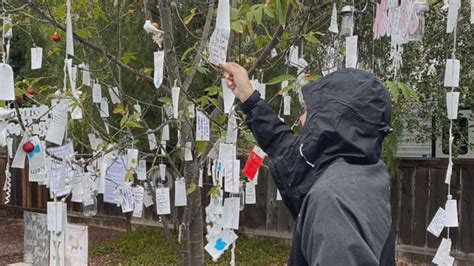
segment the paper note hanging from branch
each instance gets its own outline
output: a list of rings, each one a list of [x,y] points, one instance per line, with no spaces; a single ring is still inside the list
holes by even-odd
[[[161,85],[163,80],[164,60],[164,51],[157,51],[159,52],[154,52],[154,82],[155,88],[159,88]]]
[[[337,5],[335,1],[333,4],[333,6],[332,13],[330,23],[329,31],[335,33],[339,33],[337,21]]]
[[[211,36],[209,44],[209,62],[215,65],[219,65],[226,62],[228,45],[229,41],[231,27],[230,26],[230,9],[229,0],[219,0],[217,12],[216,28]]]
[[[14,84],[14,76],[12,68],[7,64],[0,63],[0,100],[5,100],[9,101],[15,99]]]
[[[263,151],[262,149],[257,146],[255,146],[250,153],[244,168],[242,171],[244,175],[248,177],[249,181],[253,180],[266,155]]]
[[[36,48],[31,48],[31,68],[32,70],[39,69],[42,67],[42,55],[43,49],[39,47],[34,47]]]
[[[171,88],[173,89],[171,90],[172,96],[172,101],[173,113],[173,117],[174,119],[178,119],[179,109],[179,101],[180,91],[180,87],[177,86],[175,81],[175,86]]]
[[[229,113],[229,112],[232,107],[235,100],[235,96],[227,85],[227,83],[226,79],[221,79],[221,85],[223,90],[224,106],[224,113]]]
[[[66,21],[66,53],[69,55],[74,56],[73,36],[72,22],[71,15],[71,1],[69,0],[67,0],[67,5],[66,3],[67,8]]]

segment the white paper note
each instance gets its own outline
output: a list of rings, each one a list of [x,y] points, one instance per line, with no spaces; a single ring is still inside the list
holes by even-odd
[[[65,261],[64,265],[88,265],[88,228],[87,226],[68,224],[65,231]]]
[[[12,168],[24,169],[25,165],[26,153],[23,149],[23,145],[27,142],[29,141],[27,133],[26,135],[25,133],[22,139],[18,145],[13,161],[11,165]]]
[[[459,11],[460,5],[460,0],[449,0],[449,8],[447,16],[447,22],[446,33],[452,33],[456,25]]]
[[[199,171],[199,173],[198,186],[202,188],[203,186],[203,175],[204,169],[200,168]]]
[[[193,160],[192,149],[192,142],[187,142],[185,143],[184,152],[184,157],[185,161],[191,161]]]
[[[102,93],[101,84],[99,83],[94,83],[92,87],[92,99],[93,103],[101,103],[103,99],[102,97]]]
[[[291,45],[293,46],[290,46],[287,60],[287,64],[290,66],[298,66],[299,58],[299,47],[297,46]]]
[[[444,209],[440,207],[431,221],[427,229],[427,231],[431,233],[437,237],[440,235],[445,226],[446,220],[445,211]]]
[[[224,199],[224,202],[222,218],[222,227],[225,228],[234,229],[238,230],[239,228],[240,203],[240,198],[238,197],[234,197],[232,198],[228,198]]]
[[[84,174],[82,171],[76,170],[73,175],[72,178],[72,194],[71,201],[73,202],[82,203],[83,196],[84,192],[83,181]]]
[[[174,185],[175,183],[175,206],[179,207],[180,206],[186,206],[187,204],[186,188],[186,184],[184,178],[180,178],[180,179],[175,180]]]
[[[357,45],[358,40],[358,36],[349,36],[351,37],[346,37],[346,57],[345,64],[346,68],[357,68],[358,56],[358,51],[357,53],[358,47],[358,43]]]
[[[106,174],[104,200],[107,203],[118,204],[120,199],[117,196],[116,192],[117,188],[123,185],[125,179],[126,173],[126,160],[127,160],[126,156],[119,155],[112,163],[107,169]]]
[[[147,134],[148,138],[149,147],[151,151],[156,150],[158,147],[156,137],[154,133],[151,132]]]
[[[221,86],[223,90],[224,109],[224,113],[229,113],[233,105],[235,100],[235,96],[231,90],[227,85],[227,82],[225,78],[221,79]]]
[[[271,58],[275,58],[278,54],[277,50],[274,48],[271,50]]]
[[[201,111],[197,109],[196,114],[196,141],[209,141],[210,139],[210,125],[208,117]]]
[[[446,227],[459,227],[458,218],[457,201],[452,199],[446,201],[445,209],[446,219]]]
[[[136,149],[127,149],[127,157],[128,167],[133,169],[137,168],[138,162],[138,152],[140,152]]]
[[[91,81],[90,76],[89,65],[88,65],[84,63],[80,64],[80,65],[82,73],[82,84],[86,86],[91,86]]]
[[[255,79],[251,80],[251,82],[254,89],[258,91],[260,94],[261,99],[265,100],[266,94],[266,85],[262,83]]]
[[[445,183],[449,185],[451,183],[452,171],[453,167],[453,163],[451,159],[449,159],[449,160],[446,173],[445,182]]]
[[[47,150],[50,155],[56,158],[60,158],[62,160],[57,160],[53,158],[50,158],[49,165],[49,189],[56,197],[60,197],[65,195],[69,193],[72,188],[70,184],[66,186],[66,179],[71,180],[74,173],[73,169],[66,163],[67,158],[70,158],[74,153],[74,149],[72,143],[67,144],[62,146],[49,148]]]
[[[214,261],[217,261],[222,255],[235,241],[238,237],[237,236],[233,231],[233,230],[228,229],[224,229],[215,236],[214,238],[210,239],[204,249],[208,252]]]
[[[103,140],[99,137],[95,136],[97,135],[93,133],[89,133],[91,134],[88,134],[88,137],[92,150],[97,151],[99,147],[103,142]]]
[[[225,142],[228,143],[234,144],[237,142],[238,134],[238,128],[237,119],[235,113],[235,108],[232,108],[229,113],[228,116],[228,121],[227,126],[226,137]]]
[[[173,113],[173,117],[174,119],[178,119],[179,109],[179,105],[180,87],[173,87],[171,93],[172,91],[172,101]]]
[[[276,199],[277,201],[281,201],[282,199],[282,197],[280,192],[277,188],[277,194]]]
[[[29,162],[29,182],[38,182],[39,184],[43,184],[47,183],[47,172],[45,154],[44,148],[44,144],[40,141],[38,136],[34,136],[30,139],[34,146],[34,151],[27,155]]]
[[[446,97],[447,113],[448,119],[457,119],[458,109],[460,92],[447,92]]]
[[[146,180],[147,175],[146,160],[139,160],[137,170],[137,179],[140,180]]]
[[[161,85],[163,81],[164,65],[164,51],[157,51],[159,52],[154,52],[154,82],[155,88],[159,88]]]
[[[112,104],[120,104],[121,102],[121,98],[120,100],[121,95],[119,90],[118,87],[110,87],[108,88]]]
[[[227,58],[227,54],[228,44],[230,36],[230,31],[222,28],[216,28],[211,37],[209,43],[209,62],[213,64],[218,66],[221,64],[225,63]],[[227,2],[228,5],[228,0],[219,0],[219,6],[223,2]]]
[[[194,103],[190,103],[190,105],[188,107],[189,118],[195,118],[195,105]]]
[[[285,94],[283,98],[284,102],[283,115],[291,115],[291,96],[287,94]]]
[[[226,192],[235,193],[239,193],[240,177],[240,160],[234,160],[230,161],[222,161],[224,170],[223,171],[225,179],[224,186],[224,191]]]
[[[234,144],[220,143],[219,148],[219,157],[218,155],[219,160],[235,160],[236,156],[236,147]]]
[[[107,99],[108,98],[103,97],[100,104],[100,116],[103,118],[108,118],[109,116],[109,105]]]
[[[14,76],[12,68],[7,64],[0,63],[0,100],[15,100],[14,81]]]
[[[474,24],[474,0],[471,0],[470,7],[471,7],[470,11],[471,9],[470,22],[472,24]]]
[[[245,204],[256,204],[256,191],[255,184],[254,184],[251,182],[246,182],[245,191]]]
[[[67,0],[66,5],[67,9],[66,18],[66,53],[69,55],[74,56],[73,34],[72,20],[71,17],[71,0]]]
[[[144,185],[145,190],[144,193],[143,203],[146,208],[153,205],[154,204],[153,199],[152,191],[149,188],[146,182]]]
[[[47,225],[48,231],[54,232],[57,234],[63,231],[65,224],[67,221],[64,220],[65,216],[66,204],[60,201],[56,202],[47,202]]]
[[[42,65],[42,56],[43,50],[41,47],[37,47],[35,48],[31,48],[31,68],[32,70],[41,69]]]
[[[143,204],[144,192],[144,188],[141,186],[137,186],[132,188],[133,197],[134,201],[134,207],[132,216],[135,217],[142,217],[143,211]]]
[[[160,215],[167,215],[171,213],[170,200],[169,188],[165,187],[158,187],[160,188],[156,188],[156,202],[157,214]]]
[[[163,126],[161,134],[161,141],[169,141],[170,139],[170,133],[169,124],[167,124]]]
[[[460,69],[460,61],[456,59],[447,59],[444,80],[444,86],[447,87],[459,87]]]
[[[434,264],[441,265],[445,266],[452,265],[452,262],[454,262],[454,258],[451,260],[452,257],[450,255],[451,247],[452,243],[450,239],[443,238],[441,243],[437,250],[435,255],[432,261]]]
[[[333,4],[333,6],[332,13],[330,23],[329,31],[337,34],[338,33],[339,33],[337,21],[337,6],[335,1]]]
[[[131,183],[127,182],[124,182],[118,187],[117,192],[117,198],[121,207],[122,211],[122,213],[132,212],[134,209],[134,201],[133,194],[131,186]]]
[[[159,167],[160,178],[162,181],[166,181],[166,168],[167,168],[166,164],[160,164]]]

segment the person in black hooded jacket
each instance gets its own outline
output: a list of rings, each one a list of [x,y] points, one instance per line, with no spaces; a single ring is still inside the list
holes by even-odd
[[[305,104],[305,111],[300,119],[303,125],[301,133],[297,136],[260,97],[259,93],[253,89],[246,70],[238,64],[230,62],[221,65],[228,85],[238,99],[242,102],[241,109],[247,115],[246,122],[258,144],[270,157],[269,167],[272,176],[285,204],[289,209],[295,221],[289,265],[395,265],[395,243],[391,228],[389,175],[385,165],[379,160],[384,138],[390,131],[391,99],[388,89],[376,78],[368,73],[354,69],[344,69],[336,71],[301,88]]]

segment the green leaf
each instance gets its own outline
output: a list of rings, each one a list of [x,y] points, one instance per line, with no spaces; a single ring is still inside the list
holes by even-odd
[[[319,44],[321,42],[313,35],[304,35],[305,40],[311,43],[315,44]]]
[[[157,100],[160,102],[165,104],[169,104],[173,102],[172,101],[170,97],[168,97],[164,96],[166,97],[161,97]]]
[[[132,53],[128,52],[130,53],[126,53],[122,56],[121,60],[124,64],[128,64],[131,61],[136,60],[137,56],[136,58],[137,53]]]
[[[276,0],[276,7],[278,19],[279,23],[283,26],[287,25],[286,24],[287,14],[288,3],[288,0]]]
[[[239,17],[239,13],[240,13],[239,9],[235,8],[231,8],[230,11],[230,17],[231,21],[233,20],[237,20]]]
[[[133,182],[134,180],[134,176],[133,171],[132,169],[128,169],[126,173],[126,180],[129,182]]]
[[[263,8],[261,5],[261,7],[255,10],[253,15],[255,18],[256,23],[260,25],[262,22],[263,12]]]
[[[203,91],[206,91],[208,96],[213,96],[218,94],[220,90],[220,87],[216,86],[212,86],[207,88]]]
[[[81,28],[83,29],[79,29],[75,30],[75,32],[79,37],[87,39],[92,37],[92,35],[90,31],[86,28]]]
[[[407,84],[402,82],[398,82],[398,86],[400,89],[403,95],[405,100],[410,101],[414,99],[416,95],[416,93],[412,87],[411,87]]]
[[[208,195],[209,196],[218,196],[220,195],[220,191],[218,187],[216,186],[214,186],[209,190]]]
[[[243,33],[244,31],[244,22],[241,20],[236,20],[238,21],[233,21],[231,24],[231,29],[235,32],[239,33]]]
[[[400,92],[398,86],[393,82],[391,81],[387,81],[385,82],[392,96],[393,101],[396,103],[398,102],[399,94]]]
[[[197,13],[196,14],[197,9],[196,7],[192,9],[191,8],[190,14],[184,18],[184,21],[186,25],[188,25]]]
[[[189,195],[195,191],[197,187],[197,185],[193,182],[191,182],[188,187],[186,191],[186,194]]]
[[[206,150],[208,142],[206,141],[196,141],[196,146],[199,154],[203,153]]]
[[[276,77],[265,83],[267,85],[273,85],[278,84],[284,81],[292,81],[296,79],[294,76],[290,75],[286,74],[288,75],[283,75]]]

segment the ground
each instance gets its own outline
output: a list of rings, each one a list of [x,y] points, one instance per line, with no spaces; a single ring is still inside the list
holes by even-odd
[[[89,259],[90,265],[103,265],[107,264],[116,265],[120,263],[138,265],[146,265],[167,264],[179,265],[179,261],[173,252],[165,235],[161,229],[151,228],[145,228],[130,232],[120,232],[115,230],[89,226]],[[289,254],[289,247],[270,239],[257,239],[249,237],[243,235],[239,235],[235,252],[237,265],[285,265]],[[7,219],[0,217],[0,265],[17,262],[21,262],[23,258],[23,220]],[[220,259],[218,264],[213,264],[209,257],[206,253],[206,265],[228,265],[230,261],[230,251],[227,251],[224,257]]]

